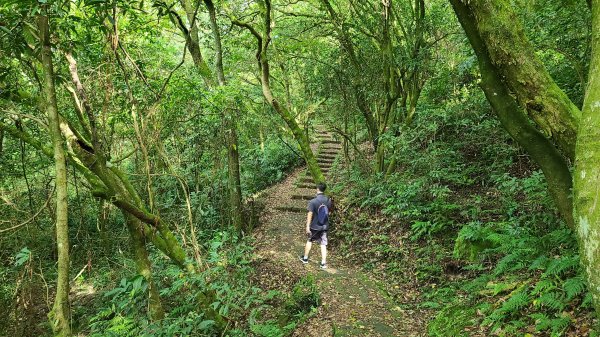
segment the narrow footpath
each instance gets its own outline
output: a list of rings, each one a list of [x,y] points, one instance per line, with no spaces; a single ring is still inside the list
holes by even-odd
[[[316,192],[315,184],[305,168],[297,170],[281,183],[274,186],[265,193],[266,208],[255,234],[257,258],[260,262],[259,275],[266,280],[281,279],[281,285],[290,283],[306,275],[314,275],[319,289],[322,303],[317,313],[298,326],[293,336],[313,336],[317,337],[332,336],[426,336],[423,332],[414,331],[415,325],[411,324],[412,318],[379,289],[374,281],[351,262],[337,258],[335,251],[329,251],[328,269],[324,270],[319,269],[320,251],[318,246],[314,246],[309,257],[309,264],[304,265],[298,260],[303,251],[306,236],[305,231],[307,201],[313,198]],[[317,158],[322,171],[327,175],[338,156],[342,145],[327,132],[317,131],[318,143],[313,144],[313,152],[318,154]],[[335,232],[330,234],[329,241],[336,240]]]

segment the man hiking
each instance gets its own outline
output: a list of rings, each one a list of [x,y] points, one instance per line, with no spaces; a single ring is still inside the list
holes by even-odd
[[[317,192],[316,197],[309,201],[307,208],[308,211],[306,225],[306,233],[308,237],[305,248],[304,255],[300,257],[301,263],[308,264],[308,256],[312,246],[312,242],[316,242],[320,244],[321,248],[321,260],[320,269],[327,269],[326,259],[327,255],[327,233],[329,226],[329,215],[333,209],[333,204],[330,198],[324,195],[324,193],[327,187],[325,183],[319,183],[317,186]]]

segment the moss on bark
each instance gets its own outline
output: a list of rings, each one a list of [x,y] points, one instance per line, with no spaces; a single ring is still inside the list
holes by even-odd
[[[558,151],[554,145],[530,123],[526,115],[508,91],[501,79],[501,75],[489,56],[489,52],[477,28],[475,18],[466,5],[459,0],[450,0],[452,5],[463,28],[477,56],[482,78],[481,87],[502,125],[516,142],[524,148],[534,161],[539,164],[546,178],[549,190],[562,216],[569,226],[573,229],[574,223],[572,212],[572,202],[570,196],[572,181],[567,161]]]
[[[44,75],[43,92],[48,122],[48,126],[53,145],[53,153],[55,165],[56,209],[56,238],[58,257],[58,274],[55,298],[52,310],[47,314],[55,336],[71,336],[70,319],[69,282],[69,265],[70,261],[69,250],[68,221],[68,204],[67,175],[65,154],[63,140],[60,129],[60,123],[57,106],[55,82],[49,33],[49,22],[47,14],[47,4],[41,7],[41,13],[37,18],[38,27],[41,46],[41,58]]]
[[[502,0],[478,0],[468,1],[465,5],[463,0],[463,4],[475,17],[477,31],[487,50],[490,60],[495,66],[511,93],[515,95],[521,107],[525,109],[531,118],[545,134],[555,140],[563,152],[570,158],[574,157],[577,127],[580,111],[557,85],[537,56],[531,44],[525,34],[520,20],[512,7],[512,3]]]
[[[574,172],[574,216],[577,223],[577,234],[580,246],[580,258],[587,276],[588,288],[592,295],[597,314],[600,314],[600,191],[600,0],[592,0],[592,56],[590,65],[588,85],[586,91],[581,121],[578,131]]]

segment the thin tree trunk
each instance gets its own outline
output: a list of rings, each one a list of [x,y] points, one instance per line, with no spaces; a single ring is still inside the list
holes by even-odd
[[[49,129],[54,149],[56,197],[56,237],[58,257],[58,275],[56,293],[53,307],[48,316],[55,336],[71,336],[70,319],[69,286],[69,248],[68,225],[68,206],[67,175],[65,153],[63,147],[63,140],[61,134],[59,117],[57,109],[56,93],[51,48],[49,34],[49,26],[47,12],[47,5],[43,5],[41,14],[37,16],[37,21],[41,46],[41,56],[44,73],[44,82],[43,91],[46,108]]]
[[[236,111],[233,107],[228,107],[223,111],[224,119],[228,157],[228,185],[232,222],[234,227],[238,232],[242,230],[243,226],[243,213],[240,172],[239,155],[239,147],[237,134]],[[223,66],[223,54],[221,38],[216,16],[216,11],[212,0],[204,0],[205,5],[209,13],[215,48],[215,65],[218,83],[222,86],[226,85],[226,81]]]
[[[277,111],[287,124],[299,145],[306,163],[315,183],[325,182],[325,178],[318,164],[310,146],[310,142],[297,123],[290,111],[283,106],[274,97],[270,85],[270,75],[269,64],[267,54],[268,47],[271,39],[271,0],[265,0],[264,27],[264,35],[261,42],[262,47],[259,56],[259,62],[261,66],[261,81],[263,94],[269,104]]]
[[[108,222],[108,206],[104,199],[98,199],[98,205],[97,210],[98,214],[97,225],[97,229],[99,233],[100,241],[103,251],[107,254],[109,253],[110,245],[109,235],[107,226]]]
[[[358,76],[363,73],[362,68],[355,51],[351,40],[343,23],[333,8],[329,0],[321,0],[327,11],[337,31],[337,38],[342,48],[346,53],[354,72]],[[379,131],[373,113],[369,107],[367,98],[358,82],[360,81],[355,78],[352,78],[352,87],[354,96],[358,107],[364,117],[368,132],[373,146],[376,151],[378,149],[379,135]]]
[[[175,16],[178,22],[176,23],[186,38],[188,49],[196,66],[206,85],[210,87],[214,85],[214,81],[209,67],[203,57],[200,49],[198,33],[198,28],[196,24],[197,11],[200,4],[194,5],[192,0],[181,0],[182,5],[184,8],[189,24],[189,31],[185,26],[179,16]]]
[[[577,234],[580,246],[580,255],[582,264],[587,276],[588,289],[592,295],[596,313],[600,316],[600,208],[598,204],[600,200],[600,69],[600,0],[592,0],[592,55],[581,121],[578,131],[575,159],[574,180],[574,216],[577,222]]]

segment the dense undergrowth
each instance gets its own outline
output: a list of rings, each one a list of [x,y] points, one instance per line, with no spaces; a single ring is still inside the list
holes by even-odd
[[[361,261],[363,268],[386,280],[386,289],[409,308],[412,301],[419,303],[417,309],[425,313],[428,333],[432,336],[521,336],[525,335],[572,336],[593,336],[593,310],[579,262],[576,239],[571,231],[559,218],[548,194],[543,174],[510,140],[476,90],[468,90],[445,103],[444,109],[423,106],[412,127],[404,127],[390,146],[399,162],[399,169],[391,176],[372,175],[369,169],[357,161],[345,169],[337,167],[335,195],[345,196],[339,200],[342,211],[332,234],[337,254]]]
[[[252,249],[248,241],[232,237],[226,232],[216,233],[212,240],[207,243],[207,259],[203,262],[202,271],[195,275],[188,275],[164,259],[156,265],[158,279],[162,297],[166,299],[167,318],[152,323],[144,313],[147,298],[144,294],[147,286],[142,276],[136,276],[122,279],[117,287],[104,293],[96,305],[89,321],[89,336],[212,336],[217,335],[240,336],[248,336],[251,332],[258,336],[270,336],[281,335],[292,330],[296,324],[318,304],[318,294],[314,286],[314,280],[307,278],[300,280],[290,295],[276,290],[265,291],[252,282],[253,268],[251,264]]]
[[[136,266],[131,254],[123,216],[115,207],[101,204],[83,189],[71,190],[69,204],[73,205],[70,222],[72,251],[71,298],[73,331],[81,335],[97,336],[209,336],[225,334],[231,336],[271,336],[287,334],[318,305],[319,298],[312,278],[301,279],[289,292],[261,289],[254,279],[255,268],[250,262],[253,254],[249,237],[239,239],[227,230],[227,211],[224,207],[226,177],[225,168],[213,169],[215,162],[208,156],[201,156],[195,167],[182,167],[180,175],[188,178],[187,183],[190,188],[191,215],[201,258],[194,261],[200,272],[195,275],[185,273],[149,244],[155,282],[160,292],[167,318],[152,322],[148,316],[147,281],[136,273]],[[0,279],[9,281],[0,284],[0,305],[8,310],[0,310],[0,336],[45,336],[51,334],[46,315],[51,305],[54,288],[56,254],[53,236],[51,220],[44,214],[20,230],[0,236]],[[267,137],[262,144],[243,143],[242,167],[253,167],[242,175],[242,183],[250,201],[252,194],[283,179],[301,161],[279,137]],[[180,239],[192,257],[193,247],[186,203],[180,182],[170,174],[153,180],[157,193],[156,204],[164,218],[173,223]],[[10,198],[14,204],[0,205],[0,214],[10,213],[13,207],[27,204],[28,194],[18,171],[5,170],[13,176]],[[51,191],[37,186],[47,178],[45,165],[41,165],[39,173],[29,176],[29,182],[36,187],[33,194],[47,194]],[[260,212],[259,205],[249,202],[246,206],[249,219]],[[5,145],[8,149],[19,144],[6,141]],[[124,169],[135,170],[136,166],[125,163]],[[195,171],[203,172],[203,176],[196,177]],[[135,182],[143,185],[143,179]]]

